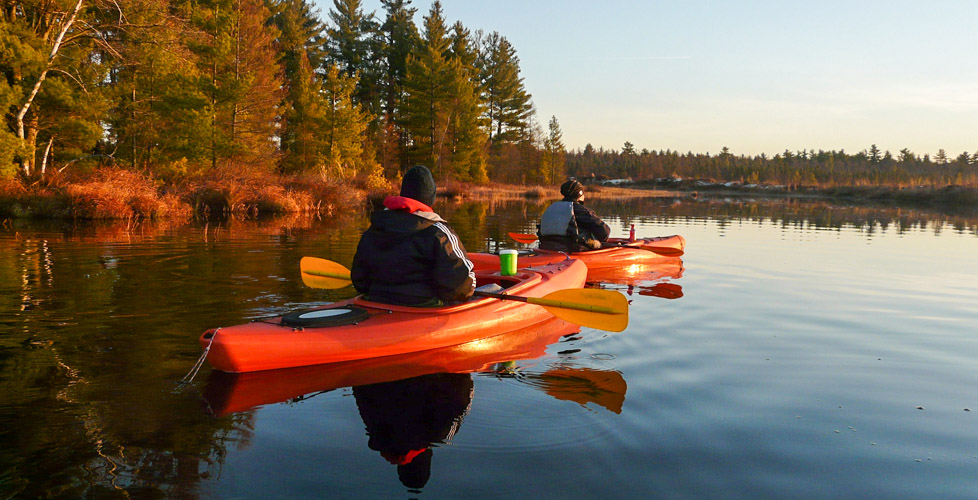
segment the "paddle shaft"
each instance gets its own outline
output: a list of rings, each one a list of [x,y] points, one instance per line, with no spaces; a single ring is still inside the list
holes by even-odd
[[[589,304],[578,303],[574,303],[543,298],[533,297],[516,296],[487,292],[477,291],[473,294],[480,296],[494,298],[501,300],[508,300],[524,302],[532,304],[592,312],[607,314],[615,314],[619,312],[607,307]]]

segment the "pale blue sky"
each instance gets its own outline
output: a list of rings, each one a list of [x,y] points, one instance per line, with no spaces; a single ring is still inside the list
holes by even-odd
[[[552,114],[558,118],[568,150],[586,146],[620,149],[626,140],[640,148],[717,153],[724,145],[737,155],[813,149],[859,151],[874,144],[895,154],[902,148],[933,156],[942,147],[951,156],[978,148],[978,0],[703,1],[553,0],[442,0],[444,13],[449,24],[460,19],[469,30],[497,31],[511,41],[519,56],[526,89],[532,94],[539,122],[545,127]],[[431,0],[413,0],[418,25],[431,6]],[[364,9],[384,16],[379,0],[363,0]],[[324,21],[333,1],[318,0]]]

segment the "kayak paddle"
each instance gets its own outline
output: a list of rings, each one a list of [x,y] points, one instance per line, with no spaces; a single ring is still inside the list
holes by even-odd
[[[555,316],[566,321],[591,328],[616,332],[624,330],[628,323],[628,302],[624,295],[616,291],[597,289],[566,289],[553,292],[541,297],[529,297],[477,291],[476,295],[504,300],[519,301],[542,306]],[[306,256],[301,259],[300,266],[303,283],[308,287],[330,289],[341,288],[350,284],[350,271],[339,263],[320,258]]]
[[[350,271],[339,263],[324,259],[306,256],[300,260],[301,277],[305,285],[312,288],[329,289],[336,289],[345,287],[351,285]]]
[[[476,295],[504,300],[519,301],[542,306],[555,316],[566,321],[588,327],[608,331],[619,332],[625,329],[628,323],[628,305],[627,300],[623,294],[611,290],[593,289],[565,289],[552,292],[542,297],[528,297],[487,292],[475,291]]]
[[[532,234],[509,232],[508,236],[515,241],[526,244],[530,244],[537,241],[538,237],[536,235]]]

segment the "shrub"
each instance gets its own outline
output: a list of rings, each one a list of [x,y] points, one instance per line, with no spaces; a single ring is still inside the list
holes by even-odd
[[[172,194],[161,195],[154,179],[141,173],[115,168],[102,168],[97,170],[91,178],[66,185],[64,191],[68,202],[70,215],[76,218],[91,219],[103,219],[143,217],[147,218],[174,215],[189,215],[189,207]]]

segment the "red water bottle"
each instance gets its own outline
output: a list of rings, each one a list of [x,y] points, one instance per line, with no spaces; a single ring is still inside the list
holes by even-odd
[[[629,236],[629,241],[634,243],[635,239],[635,228],[634,224],[631,224],[631,226]]]

